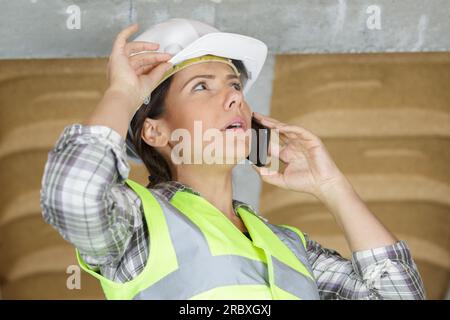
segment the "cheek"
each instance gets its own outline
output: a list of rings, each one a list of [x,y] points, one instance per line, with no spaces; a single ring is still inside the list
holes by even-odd
[[[190,131],[194,133],[194,124],[197,129],[201,128],[201,131],[204,132],[210,128],[218,128],[217,126],[221,123],[220,118],[222,116],[219,108],[214,106],[214,102],[212,100],[207,104],[203,103],[199,103],[192,105],[185,109],[183,116],[184,117],[183,122]]]
[[[171,108],[169,116],[168,121],[173,129],[182,128],[186,129],[190,131],[194,129],[194,121],[199,118],[198,112],[194,105],[185,103],[183,104],[179,104]]]
[[[218,115],[211,115],[206,112],[192,111],[192,109],[189,111],[184,111],[179,113],[171,122],[171,126],[174,130],[178,129],[182,129],[186,130],[189,134],[192,142],[196,139],[196,135],[198,135],[197,140],[200,136],[200,140],[204,136],[205,132],[211,129],[211,128],[218,129],[218,123],[220,123],[217,119]]]

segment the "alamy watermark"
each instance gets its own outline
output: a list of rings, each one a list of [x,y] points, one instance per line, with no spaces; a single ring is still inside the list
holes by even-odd
[[[66,21],[66,25],[67,29],[71,30],[75,29],[77,30],[81,29],[81,11],[79,6],[77,5],[71,5],[66,9],[66,13],[69,14],[69,15]]]
[[[178,141],[171,151],[171,160],[175,165],[186,164],[238,164],[243,163],[252,148],[257,146],[253,142],[258,141],[260,145],[257,149],[257,154],[254,153],[250,154],[250,161],[254,163],[256,160],[256,156],[263,162],[267,155],[266,166],[271,171],[276,171],[279,167],[279,162],[277,157],[272,157],[267,150],[268,145],[268,141],[262,141],[266,135],[260,130],[252,129],[235,129],[221,130],[214,128],[209,128],[204,131],[202,129],[202,121],[194,121],[194,128],[193,132],[186,129],[180,128],[173,130],[170,137],[170,141]],[[278,145],[279,141],[279,131],[275,129],[266,129],[270,131],[270,144]]]
[[[366,25],[369,30],[381,30],[381,8],[377,5],[371,5],[367,7],[366,12],[369,16],[366,21]]]
[[[77,265],[69,265],[66,270],[66,273],[70,275],[66,278],[66,285],[67,289],[72,290],[80,290],[81,288],[81,270],[79,266]]]

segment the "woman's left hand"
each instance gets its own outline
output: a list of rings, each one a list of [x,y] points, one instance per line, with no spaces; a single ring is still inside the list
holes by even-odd
[[[262,167],[252,166],[260,175],[263,181],[290,190],[309,193],[321,199],[329,188],[347,180],[330,156],[323,143],[318,137],[303,127],[286,124],[269,117],[254,112],[254,116],[258,120],[265,126],[271,129],[271,135],[269,151],[271,162],[280,160],[287,165],[284,172],[275,171],[271,171],[269,167]],[[275,132],[279,132],[279,141],[284,143],[283,147],[272,137]]]

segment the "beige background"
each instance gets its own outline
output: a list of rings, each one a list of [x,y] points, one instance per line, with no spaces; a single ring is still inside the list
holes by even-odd
[[[277,55],[271,109],[271,115],[279,120],[304,126],[322,138],[332,156],[370,208],[396,236],[407,241],[422,274],[429,298],[439,299],[444,297],[450,277],[449,221],[450,209],[450,53],[416,53],[410,54],[318,55]],[[59,234],[42,220],[39,204],[40,182],[48,152],[65,126],[80,121],[95,107],[105,88],[106,59],[78,59],[74,60],[0,60],[0,277],[1,295],[4,299],[103,298],[98,282],[83,272],[80,291],[66,289],[67,267],[76,263],[73,247],[62,239]],[[295,225],[325,246],[336,249],[346,257],[350,255],[342,234],[326,209],[312,197],[264,185],[261,197],[261,212],[273,222]],[[143,168],[133,166],[131,177],[144,183],[147,176]]]

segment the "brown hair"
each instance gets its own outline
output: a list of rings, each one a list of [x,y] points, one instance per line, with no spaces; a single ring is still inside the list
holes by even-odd
[[[173,75],[163,82],[156,88],[152,91],[150,101],[148,105],[142,104],[134,116],[130,124],[131,133],[129,130],[127,137],[132,142],[137,153],[143,162],[150,175],[149,176],[149,185],[146,187],[154,186],[161,182],[172,180],[172,176],[169,165],[163,156],[153,147],[149,145],[142,139],[141,134],[142,128],[146,118],[157,119],[163,117],[166,110],[165,104],[165,100],[173,78]],[[241,81],[244,86],[248,78],[247,70],[241,60],[231,60],[241,74]]]

